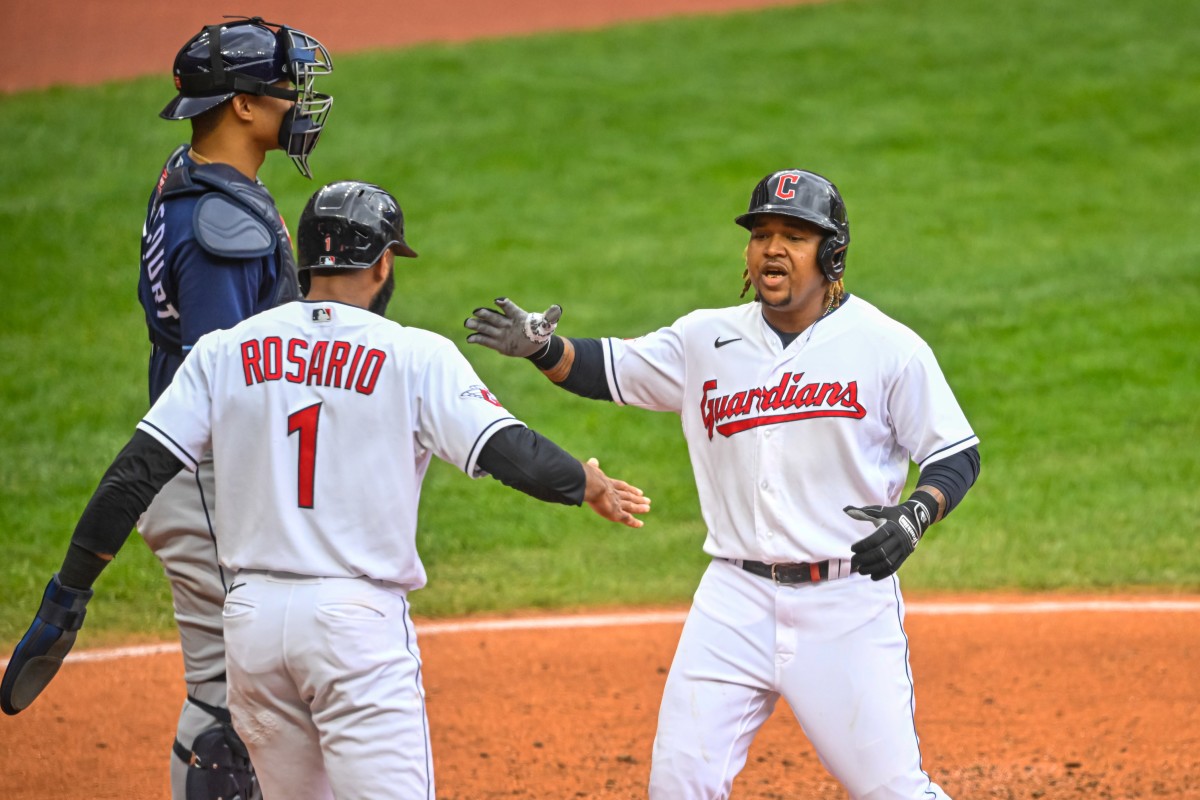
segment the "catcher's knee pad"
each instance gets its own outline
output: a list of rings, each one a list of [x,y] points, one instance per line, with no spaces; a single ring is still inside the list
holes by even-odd
[[[223,724],[204,732],[194,740],[190,753],[177,742],[176,753],[187,761],[186,800],[260,800],[261,796],[250,760],[244,744],[231,726]]]
[[[190,749],[177,739],[174,744],[174,753],[186,766],[185,800],[261,800],[261,794],[246,747],[232,726],[227,709],[207,705],[189,697],[189,702],[199,706],[215,718],[218,724],[203,731],[194,738]]]

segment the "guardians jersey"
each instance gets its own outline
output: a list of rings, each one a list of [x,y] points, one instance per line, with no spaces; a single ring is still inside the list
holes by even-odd
[[[220,563],[233,570],[271,570],[326,577],[370,577],[411,590],[425,585],[426,577],[415,542],[420,485],[434,454],[473,477],[483,476],[476,459],[491,436],[504,427],[523,424],[502,408],[451,341],[428,331],[402,326],[364,309],[337,303],[300,301],[266,311],[234,327],[202,336],[166,391],[138,426],[174,453],[191,471],[212,444],[218,498],[215,529]]]
[[[923,466],[979,444],[929,348],[915,333],[857,296],[853,296],[785,347],[763,318],[759,303],[690,313],[668,327],[634,340],[602,339],[609,390],[615,402],[680,414],[707,529],[705,551],[714,557],[796,563],[851,558],[850,545],[863,537],[862,526],[841,511],[846,505],[898,504],[911,461]]]

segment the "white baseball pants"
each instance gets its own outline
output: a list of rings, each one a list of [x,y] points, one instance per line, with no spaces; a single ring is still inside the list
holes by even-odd
[[[665,686],[654,747],[649,792],[650,800],[722,800],[729,797],[734,779],[744,766],[751,742],[782,696],[788,703],[824,765],[855,800],[949,800],[923,770],[913,718],[914,698],[899,586],[895,578],[878,582],[859,576],[799,586],[781,586],[722,560],[713,560],[698,587]]]
[[[265,797],[292,800],[434,800],[434,781],[419,650],[403,589],[366,578],[317,578],[278,573],[240,572],[232,579],[224,610],[230,705],[234,726],[247,746]]]

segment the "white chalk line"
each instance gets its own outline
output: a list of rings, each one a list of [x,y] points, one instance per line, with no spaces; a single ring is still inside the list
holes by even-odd
[[[1200,600],[1153,600],[1100,600],[1011,602],[1007,603],[916,601],[906,602],[907,614],[936,616],[1102,612],[1110,613],[1141,612],[1200,613]],[[573,629],[683,623],[687,612],[681,611],[636,612],[590,615],[567,615],[521,618],[417,623],[418,636],[425,637],[436,635],[476,632],[560,629]],[[66,660],[66,664],[108,661],[179,652],[181,646],[176,642],[80,651],[74,651]],[[0,666],[8,666],[5,658]]]

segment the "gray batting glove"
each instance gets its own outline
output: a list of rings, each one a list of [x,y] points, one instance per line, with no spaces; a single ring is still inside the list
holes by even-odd
[[[467,342],[486,346],[508,356],[525,357],[536,355],[545,349],[555,330],[563,309],[558,304],[551,305],[544,313],[529,313],[504,297],[495,300],[500,312],[484,307],[474,309],[473,316],[464,321],[464,326],[475,332],[467,337]]]

